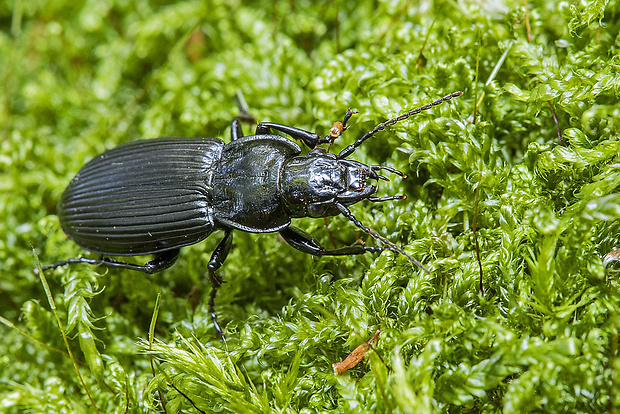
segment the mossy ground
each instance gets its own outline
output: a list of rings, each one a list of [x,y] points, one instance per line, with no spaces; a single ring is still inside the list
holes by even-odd
[[[618,343],[620,297],[617,266],[603,267],[602,256],[620,246],[620,173],[618,132],[620,128],[620,3],[616,0],[579,2],[539,1],[474,2],[460,1],[261,1],[8,1],[0,4],[0,272],[0,412],[164,412],[244,412],[609,412],[620,410]],[[410,177],[381,185],[380,194],[407,194],[406,201],[380,204],[361,203],[352,209],[359,219],[400,245],[430,269],[428,276],[394,253],[340,258],[314,258],[291,249],[274,235],[235,234],[235,246],[222,271],[227,282],[218,295],[218,315],[228,331],[225,342],[215,338],[207,306],[209,286],[203,272],[220,234],[184,250],[176,266],[154,276],[78,265],[46,274],[57,311],[84,382],[80,383],[40,280],[31,272],[36,263],[31,242],[45,264],[86,253],[64,236],[55,213],[56,204],[66,184],[85,162],[103,150],[137,138],[163,136],[229,136],[229,121],[238,113],[232,97],[241,89],[255,117],[324,133],[350,106],[360,111],[336,146],[340,148],[384,119],[459,89],[464,96],[380,133],[355,153],[354,159],[401,168]],[[379,329],[381,334],[364,373],[361,365],[337,377],[331,367]],[[343,217],[329,218],[329,227],[340,245],[370,240]],[[330,239],[323,219],[296,223],[329,245]],[[149,331],[159,293],[157,320],[149,343]]]

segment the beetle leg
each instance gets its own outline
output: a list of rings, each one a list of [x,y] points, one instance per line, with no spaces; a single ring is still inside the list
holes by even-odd
[[[318,134],[309,132],[298,128],[275,123],[269,122],[261,122],[256,129],[256,135],[269,135],[272,129],[281,132],[301,141],[309,148],[313,149],[321,143],[321,138]]]
[[[231,140],[233,141],[244,136],[241,126],[241,122],[244,122],[252,124],[256,124],[256,118],[250,114],[248,107],[242,92],[238,90],[234,97],[236,105],[239,110],[239,115],[234,118],[231,123]]]
[[[217,316],[215,312],[215,299],[217,291],[223,282],[221,277],[215,273],[222,265],[230,251],[232,244],[232,230],[226,230],[226,233],[216,248],[213,252],[208,265],[208,271],[207,273],[212,285],[212,289],[210,293],[210,298],[208,303],[209,307],[209,311],[218,337],[223,337],[223,332],[217,320]]]
[[[42,267],[43,271],[48,270],[67,265],[76,264],[80,264],[102,265],[108,267],[124,268],[136,271],[140,271],[148,274],[152,274],[168,268],[176,261],[179,253],[179,249],[173,249],[157,254],[155,258],[143,265],[141,265],[120,261],[103,256],[99,259],[77,258],[68,259],[54,264]],[[35,269],[35,274],[39,275],[38,269]]]
[[[256,124],[256,119],[249,111],[249,107],[247,103],[241,90],[237,90],[237,91],[234,97],[235,102],[239,111],[239,115],[235,118],[252,124]]]
[[[158,254],[150,261],[145,264],[141,270],[148,274],[152,274],[163,270],[168,268],[174,264],[178,257],[180,249],[177,248],[163,252]]]
[[[377,231],[366,226],[358,220],[346,206],[340,203],[336,202],[335,205],[340,211],[342,215],[346,217],[354,224],[364,232],[387,246],[386,248],[394,252],[402,255],[408,258],[411,262],[417,266],[427,274],[430,275],[430,271],[422,264],[417,260],[407,253],[401,248],[386,238],[380,235]]]
[[[377,246],[372,246],[354,245],[330,250],[325,248],[310,234],[296,227],[289,226],[279,232],[286,242],[288,243],[293,247],[303,252],[317,256],[333,256],[356,255],[371,252],[382,252],[386,248]]]
[[[239,138],[244,136],[241,126],[240,118],[236,117],[232,120],[231,125],[231,141],[233,141]]]

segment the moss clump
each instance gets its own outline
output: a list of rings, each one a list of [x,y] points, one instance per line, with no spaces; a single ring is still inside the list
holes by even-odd
[[[31,2],[16,0],[0,5],[0,187],[0,293],[1,297],[0,410],[10,412],[133,412],[166,411],[297,412],[376,412],[469,411],[610,412],[620,408],[618,346],[620,292],[615,264],[605,269],[601,257],[620,246],[619,95],[620,6],[617,1],[468,3],[464,2],[296,2],[182,1]],[[382,194],[407,194],[406,201],[353,207],[357,217],[403,247],[432,271],[430,276],[389,252],[376,256],[313,259],[290,248],[275,237],[235,233],[235,246],[222,271],[227,283],[218,295],[218,313],[228,332],[226,342],[215,339],[207,304],[206,263],[220,235],[185,250],[175,267],[153,276],[82,266],[58,270],[47,277],[57,311],[85,383],[76,374],[41,283],[31,272],[36,263],[29,244],[35,245],[44,264],[83,254],[60,230],[54,208],[66,184],[84,162],[105,149],[143,136],[229,136],[228,124],[237,111],[232,98],[241,89],[256,118],[323,132],[351,106],[360,111],[336,146],[340,148],[385,119],[459,89],[465,96],[383,131],[357,151],[354,158],[371,163],[385,163],[405,171],[410,177],[381,186]],[[369,367],[356,382],[362,366],[335,377],[331,366],[373,335],[381,328],[376,352],[369,352]],[[328,220],[339,244],[366,238],[341,216]],[[302,220],[297,224],[330,243],[323,220]],[[148,332],[159,292],[157,323]]]

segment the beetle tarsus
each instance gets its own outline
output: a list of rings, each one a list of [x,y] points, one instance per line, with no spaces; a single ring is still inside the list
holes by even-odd
[[[392,167],[379,165],[373,165],[372,164],[371,169],[376,172],[377,171],[385,170],[394,174],[398,175],[403,179],[407,177],[403,172]]]
[[[354,109],[348,108],[342,123],[344,127],[344,130],[348,129],[347,121],[350,119],[352,115],[360,113],[359,112],[359,111]]]
[[[219,338],[224,338],[224,333],[221,327],[218,322],[217,317],[215,310],[215,298],[217,294],[218,289],[214,287],[211,291],[208,303],[209,310],[214,328],[216,332],[216,336]]]
[[[213,252],[209,261],[207,274],[212,285],[212,289],[210,293],[209,306],[209,310],[216,333],[218,337],[223,337],[223,332],[217,320],[217,317],[215,309],[215,298],[218,290],[221,286],[223,282],[222,278],[216,273],[223,264],[229,253],[232,245],[232,230],[227,229],[223,238]]]
[[[243,122],[254,125],[256,124],[256,119],[249,111],[249,107],[244,97],[242,92],[238,90],[234,97],[235,102],[240,113],[231,121],[231,141],[233,141],[244,136],[243,131],[241,127],[241,122]]]
[[[106,267],[124,268],[149,274],[153,274],[168,268],[173,265],[177,258],[179,253],[179,249],[173,249],[157,254],[154,259],[148,262],[144,265],[140,265],[121,261],[102,256],[98,259],[78,258],[72,258],[50,265],[44,266],[41,268],[43,271],[56,269],[56,268],[68,265],[77,264],[102,265]],[[35,276],[39,274],[38,269],[34,269]]]
[[[62,267],[67,265],[83,263],[94,265],[102,264],[102,259],[97,259],[75,258],[64,260],[51,265],[42,266],[41,269],[43,272],[49,270],[53,270],[59,267]],[[38,268],[34,268],[34,274],[38,276],[40,272]]]
[[[368,200],[372,202],[383,202],[388,201],[401,200],[405,199],[405,195],[395,195],[397,196],[393,196],[373,197],[369,197]]]
[[[239,111],[239,115],[235,118],[251,124],[256,124],[256,119],[249,111],[249,107],[245,99],[241,90],[237,90],[237,91],[234,97],[235,102]]]
[[[364,232],[387,246],[388,249],[394,252],[402,255],[408,258],[415,265],[426,273],[430,275],[430,271],[422,264],[406,252],[400,247],[395,244],[386,238],[382,236],[376,231],[366,226],[359,221],[351,212],[347,207],[340,203],[336,203],[336,206],[342,214],[346,217]]]

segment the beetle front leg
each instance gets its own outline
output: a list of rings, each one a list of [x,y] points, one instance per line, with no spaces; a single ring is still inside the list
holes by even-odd
[[[286,242],[288,243],[293,247],[303,252],[317,256],[338,256],[355,255],[367,253],[377,253],[382,252],[386,248],[375,246],[370,246],[356,245],[344,247],[336,249],[326,249],[310,234],[296,227],[289,226],[279,232]]]
[[[212,289],[210,293],[210,298],[208,303],[209,307],[209,311],[218,337],[222,337],[224,334],[217,320],[217,316],[215,312],[215,299],[217,291],[223,282],[221,277],[215,273],[223,264],[230,251],[232,244],[232,230],[226,230],[226,233],[212,254],[212,255],[208,264],[208,276],[212,285]]]
[[[301,141],[310,149],[314,149],[318,145],[322,143],[322,138],[318,134],[309,132],[298,128],[270,122],[261,122],[256,129],[256,135],[269,135],[272,129],[281,132]]]

